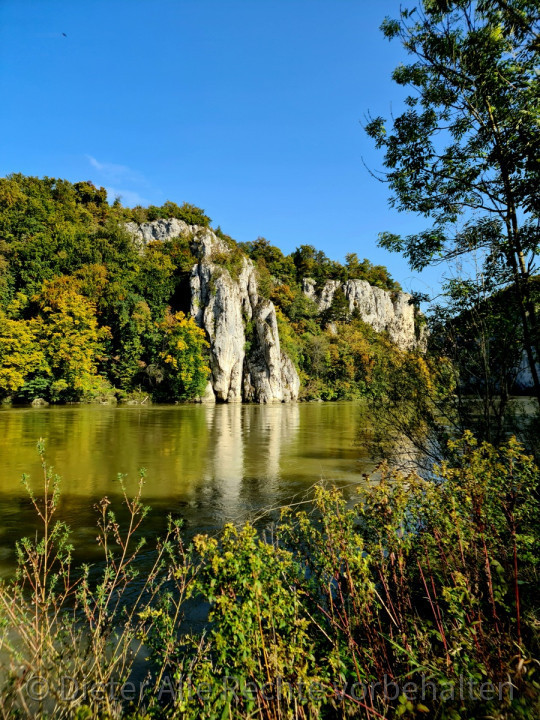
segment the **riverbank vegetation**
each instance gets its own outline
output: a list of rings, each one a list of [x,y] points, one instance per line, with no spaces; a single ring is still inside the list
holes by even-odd
[[[540,709],[537,585],[539,580],[539,470],[514,439],[497,448],[477,443],[469,432],[449,445],[449,460],[438,467],[430,481],[381,469],[379,479],[363,486],[356,505],[348,506],[338,491],[321,486],[316,489],[312,513],[284,510],[276,524],[263,528],[226,526],[219,537],[197,536],[189,546],[183,545],[181,527],[171,522],[167,537],[151,549],[140,538],[147,510],[142,503],[143,478],[136,498],[125,497],[129,518],[124,527],[106,498],[96,506],[97,538],[104,561],[93,567],[74,568],[69,527],[55,520],[60,490],[59,479],[47,467],[42,453],[44,498],[32,498],[39,522],[38,534],[18,544],[19,569],[15,578],[0,585],[0,711],[3,717],[106,718],[246,718],[327,717],[404,718],[437,717],[451,720],[489,716],[511,720],[536,717]],[[195,631],[183,619],[192,602],[209,609],[203,631]]]
[[[39,398],[47,402],[107,401],[145,396],[162,401],[189,400],[203,394],[209,374],[208,342],[190,316],[189,275],[196,262],[189,235],[140,246],[126,228],[126,223],[177,218],[195,228],[208,227],[211,219],[199,208],[167,202],[160,207],[124,209],[117,200],[109,205],[105,190],[89,183],[14,175],[0,180],[0,396],[4,401],[31,402]],[[276,304],[282,345],[298,368],[302,381],[302,396],[307,399],[354,399],[378,390],[376,380],[383,371],[385,355],[400,354],[389,342],[355,317],[349,320],[344,296],[338,291],[331,306],[322,316],[303,290],[303,278],[310,277],[319,289],[328,280],[362,279],[389,291],[400,289],[384,268],[350,254],[344,265],[331,260],[311,246],[303,245],[288,257],[262,238],[240,246],[217,227],[216,234],[226,241],[231,251],[220,261],[232,276],[246,254],[258,268],[260,294]]]
[[[386,18],[381,28],[389,40],[399,39],[409,58],[393,71],[394,82],[406,89],[405,109],[388,123],[381,117],[369,117],[365,130],[384,153],[383,170],[377,177],[389,186],[391,205],[402,211],[416,213],[430,223],[426,229],[407,236],[384,232],[380,236],[380,246],[404,254],[413,270],[444,264],[456,268],[430,312],[430,355],[445,359],[436,372],[446,374],[448,392],[431,394],[430,401],[418,405],[385,399],[380,408],[381,428],[398,430],[436,457],[445,452],[446,440],[468,429],[497,445],[511,432],[519,432],[531,451],[538,454],[539,424],[532,412],[516,417],[510,395],[518,389],[533,393],[540,409],[539,357],[540,339],[540,301],[537,258],[540,249],[537,158],[539,102],[538,72],[540,21],[537,3],[531,2],[424,2],[412,8],[401,8],[396,19]],[[433,430],[429,446],[418,432],[424,419]]]
[[[509,400],[522,358],[540,403],[537,255],[539,251],[538,156],[538,6],[531,0],[425,2],[382,25],[388,39],[399,37],[414,61],[395,70],[396,83],[411,87],[405,110],[388,128],[382,118],[370,118],[366,131],[385,152],[385,174],[396,208],[428,217],[433,226],[407,238],[384,232],[382,246],[404,253],[414,270],[455,259],[478,259],[476,278],[457,277],[446,285],[444,302],[433,310],[427,353],[403,352],[348,311],[339,289],[328,309],[319,314],[303,283],[319,291],[328,280],[363,279],[391,293],[400,289],[385,270],[350,254],[342,265],[306,244],[288,256],[262,238],[241,246],[216,228],[233,253],[218,260],[234,276],[244,253],[258,266],[260,293],[275,303],[282,346],[300,371],[304,399],[369,398],[374,441],[389,445],[393,454],[409,442],[417,468],[405,475],[384,465],[362,485],[354,505],[329,486],[316,488],[310,513],[286,508],[273,523],[225,527],[217,536],[200,535],[184,545],[181,526],[171,520],[167,536],[153,547],[144,543],[143,478],[136,498],[123,497],[130,517],[125,528],[105,497],[97,506],[97,536],[104,559],[93,567],[75,567],[70,529],[56,520],[60,482],[43,460],[43,497],[29,496],[38,517],[39,532],[18,544],[18,573],[0,586],[0,712],[4,717],[105,718],[411,718],[526,720],[540,716],[539,521],[538,418],[513,418]],[[188,236],[138,248],[124,223],[175,218],[206,228],[211,221],[204,211],[189,204],[127,209],[91,184],[13,175],[0,181],[0,392],[3,399],[70,402],[142,392],[162,400],[186,400],[202,393],[208,376],[207,341],[188,313],[187,279],[195,260]],[[193,606],[206,613],[198,630],[189,620]]]
[[[393,80],[406,89],[405,110],[388,123],[381,117],[369,118],[366,129],[378,148],[384,149],[384,172],[378,177],[390,187],[392,205],[402,211],[417,213],[431,223],[430,227],[406,237],[384,231],[379,239],[383,247],[403,253],[414,270],[460,258],[465,265],[473,255],[487,281],[506,288],[515,312],[534,392],[540,404],[540,382],[537,368],[540,328],[534,294],[540,236],[538,230],[539,209],[538,196],[539,82],[538,78],[540,18],[537,1],[525,0],[502,2],[489,0],[444,2],[425,1],[412,8],[401,7],[397,19],[386,18],[381,27],[387,39],[399,39],[410,60],[394,69]]]

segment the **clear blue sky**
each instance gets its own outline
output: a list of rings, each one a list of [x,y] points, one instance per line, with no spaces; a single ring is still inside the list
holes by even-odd
[[[427,291],[436,286],[438,269],[414,276],[401,257],[376,248],[379,231],[411,232],[427,225],[423,220],[388,209],[388,188],[371,178],[362,161],[377,170],[383,161],[360,126],[367,112],[384,115],[399,112],[405,92],[391,81],[391,71],[405,56],[398,42],[389,43],[377,29],[385,15],[398,16],[398,0],[0,0],[1,176],[13,172],[66,178],[72,181],[88,179],[122,197],[124,204],[160,204],[167,199],[203,206],[215,224],[241,242],[262,235],[288,253],[301,244],[313,244],[338,261],[349,251],[386,265],[405,288]]]

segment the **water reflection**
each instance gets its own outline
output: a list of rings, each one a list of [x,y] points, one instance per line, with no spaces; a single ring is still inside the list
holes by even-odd
[[[35,409],[5,409],[0,411],[0,565],[10,561],[14,539],[33,530],[34,518],[20,483],[22,472],[29,473],[34,487],[39,490],[41,472],[35,448],[38,437],[45,438],[48,460],[62,477],[61,517],[74,528],[85,557],[91,556],[95,535],[95,502],[105,494],[114,500],[120,493],[118,473],[125,474],[128,492],[134,492],[140,467],[146,469],[145,497],[153,510],[147,525],[150,533],[163,531],[167,513],[184,518],[189,533],[215,530],[228,520],[240,521],[256,515],[261,509],[285,504],[322,478],[353,485],[374,465],[357,441],[365,422],[363,406],[352,403],[260,406],[246,405],[123,407],[70,407]]]

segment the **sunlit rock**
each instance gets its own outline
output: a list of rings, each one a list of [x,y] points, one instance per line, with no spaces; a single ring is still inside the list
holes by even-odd
[[[360,318],[378,332],[386,332],[391,340],[400,348],[404,350],[411,350],[418,346],[418,342],[415,330],[415,309],[410,295],[403,292],[391,292],[372,286],[366,281],[358,279],[352,280],[342,283],[336,280],[328,280],[317,294],[313,281],[308,280],[304,285],[304,293],[317,304],[319,312],[323,312],[331,307],[336,291],[341,288],[349,305],[351,315],[356,311]]]
[[[198,261],[192,270],[190,279],[191,299],[191,315],[206,332],[210,345],[211,388],[216,401],[233,403],[245,400],[261,403],[288,402],[298,399],[300,382],[294,365],[281,349],[274,303],[259,295],[256,268],[250,259],[240,254],[209,229],[186,225],[180,220],[155,220],[139,225],[127,223],[128,230],[144,245],[151,241],[165,241],[181,235],[192,237],[191,248]],[[208,388],[201,402],[213,402]]]

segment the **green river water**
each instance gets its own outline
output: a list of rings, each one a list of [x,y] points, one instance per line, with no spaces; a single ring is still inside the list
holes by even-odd
[[[350,495],[374,465],[360,439],[365,428],[366,407],[359,403],[302,403],[267,406],[249,405],[229,405],[123,406],[119,407],[71,406],[38,409],[18,408],[0,410],[0,574],[8,574],[14,566],[14,543],[19,537],[35,534],[36,519],[21,483],[21,474],[29,474],[32,487],[39,493],[42,473],[35,445],[40,437],[45,440],[47,460],[62,478],[62,492],[58,516],[73,528],[77,560],[97,560],[95,503],[107,495],[122,518],[122,506],[117,474],[125,474],[128,492],[135,492],[139,470],[145,468],[144,501],[153,508],[145,523],[145,534],[152,536],[164,534],[167,514],[184,519],[186,534],[217,531],[226,521],[238,522],[259,517],[264,510],[308,499],[314,483],[323,480],[342,486]]]

